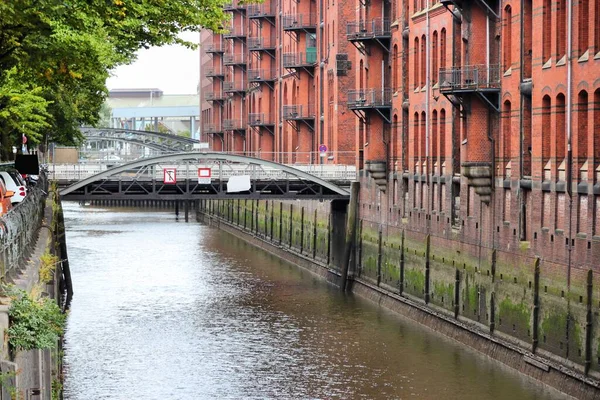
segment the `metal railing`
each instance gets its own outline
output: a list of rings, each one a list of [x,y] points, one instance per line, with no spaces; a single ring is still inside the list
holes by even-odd
[[[262,4],[254,4],[248,5],[247,10],[247,16],[250,18],[271,17],[275,16],[275,7],[272,7],[271,2],[266,2]],[[268,1],[270,0],[265,0]]]
[[[246,90],[246,86],[244,82],[238,81],[226,81],[224,82],[223,83],[223,91],[226,92],[245,92]]]
[[[206,92],[205,93],[205,100],[208,101],[214,101],[223,100],[226,98],[225,94],[221,91],[208,91]]]
[[[348,90],[347,104],[349,108],[367,108],[371,107],[375,108],[382,107],[391,107],[392,99],[392,88],[377,88],[379,89],[372,88],[372,89]]]
[[[245,156],[277,162],[293,167],[317,177],[328,180],[343,181],[352,181],[357,179],[356,161],[357,157],[355,152],[330,151],[325,153],[315,152],[268,152],[259,151],[255,152],[222,152],[220,153]],[[291,178],[289,174],[276,168],[262,166],[260,167],[242,163],[238,164],[229,164],[220,171],[213,170],[212,179],[225,179],[231,176],[249,174],[254,179],[282,179]],[[50,179],[71,182],[84,179],[108,169],[107,164],[51,164],[49,174]],[[177,168],[177,177],[183,179],[197,179],[197,166]],[[164,175],[160,164],[155,169],[155,176],[146,177],[152,179],[162,180]],[[174,166],[176,162],[170,162],[162,165]],[[119,176],[113,178],[118,181]],[[116,164],[108,164],[112,167]]]
[[[378,38],[391,37],[391,25],[389,20],[380,18],[369,21],[355,21],[347,23],[347,36],[348,40],[366,38]]]
[[[248,116],[248,124],[251,126],[255,126],[274,125],[274,120],[271,115],[270,113],[249,113]]]
[[[221,67],[206,67],[205,72],[206,76],[209,77],[213,77],[224,76],[224,73]]]
[[[315,118],[315,108],[313,104],[303,105],[284,105],[282,111],[283,119],[287,119],[291,120],[298,119],[308,119]]]
[[[252,50],[273,49],[276,47],[275,42],[276,44],[275,38],[271,37],[248,37],[247,40],[248,49]]]
[[[223,10],[226,11],[230,11],[238,9],[244,9],[247,7],[246,6],[243,2],[235,0],[224,4],[223,6]]]
[[[225,119],[223,122],[223,126],[224,130],[245,130],[247,125],[244,120],[238,119]]]
[[[299,53],[283,53],[283,64],[284,68],[291,68],[304,67],[315,66],[317,59],[316,52],[303,52]]]
[[[245,53],[238,53],[236,54],[225,54],[223,58],[223,63],[226,65],[237,65],[246,64],[246,57]]]
[[[0,269],[3,279],[10,272],[18,268],[25,260],[32,250],[32,244],[37,237],[38,229],[41,225],[48,191],[48,182],[46,173],[42,171],[39,176],[36,186],[30,188],[28,193],[24,200],[7,213],[0,217]]]
[[[205,47],[205,52],[208,53],[219,53],[224,52],[224,48],[222,44],[223,43],[209,43],[204,45]]]
[[[252,69],[248,71],[247,76],[248,82],[274,81],[276,77],[276,69]]]
[[[301,29],[312,30],[316,29],[317,23],[317,19],[316,14],[312,13],[308,14],[285,14],[282,19],[282,25],[284,30],[290,30]]]
[[[223,132],[223,129],[221,128],[219,124],[205,124],[204,123],[203,128],[204,133],[219,133]]]
[[[469,90],[475,90],[500,89],[500,65],[471,65],[473,66],[454,67],[450,68],[440,69],[439,74],[439,83],[440,91]]]
[[[243,25],[231,25],[227,27],[224,28],[228,31],[222,34],[224,38],[242,37],[246,36],[247,32]]]

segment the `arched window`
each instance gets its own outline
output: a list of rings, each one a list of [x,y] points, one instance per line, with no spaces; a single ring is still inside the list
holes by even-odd
[[[419,123],[419,113],[415,111],[414,115],[414,119],[413,140],[413,158],[415,162],[415,164],[418,160],[419,154],[419,150],[418,148],[420,132],[419,131],[420,126]]]
[[[446,30],[447,29],[443,28],[440,33],[440,68],[443,69],[446,67]]]
[[[551,0],[544,0],[543,7],[543,23],[542,30],[543,28],[542,53],[542,62],[545,63],[551,58],[551,48],[552,26],[552,4]]]
[[[443,108],[440,110],[439,133],[439,140],[440,144],[439,151],[439,157],[442,164],[445,160],[446,138],[446,112]],[[441,170],[441,165],[440,168]]]
[[[595,0],[594,10],[594,53],[599,53],[600,51],[600,0]]]
[[[557,0],[556,3],[557,10],[556,17],[556,28],[555,32],[556,36],[556,47],[557,61],[562,59],[566,53],[566,0]]]
[[[432,52],[431,56],[432,66],[432,81],[434,84],[438,82],[438,74],[439,76],[438,69],[438,32],[434,30],[433,34],[432,45]]]
[[[439,137],[438,132],[438,114],[437,110],[433,110],[432,114],[432,118],[431,141],[431,157],[432,163],[437,161],[438,153],[438,141]]]
[[[507,5],[504,10],[504,29],[503,42],[504,46],[503,50],[504,62],[504,71],[508,71],[512,65],[511,51],[512,53],[512,10],[510,5]]]
[[[420,87],[419,86],[420,81],[419,76],[420,71],[419,68],[419,61],[420,57],[419,52],[419,38],[415,38],[414,43],[414,82],[415,90]]]
[[[593,129],[594,151],[594,168],[593,170],[596,178],[598,178],[598,173],[597,175],[596,170],[600,165],[600,89],[598,89],[594,92],[593,115]],[[600,214],[600,208],[597,213]],[[598,182],[598,179],[594,180]]]
[[[397,91],[399,87],[399,72],[400,72],[398,68],[398,46],[394,45],[393,49],[392,58],[392,79],[393,91]]]
[[[394,114],[393,118],[392,131],[392,137],[390,145],[390,155],[392,163],[394,167],[393,169],[394,171],[398,169],[398,155],[399,137],[399,133],[400,125],[398,121],[398,115]]]
[[[589,46],[589,25],[590,15],[589,4],[589,0],[580,0],[578,9],[579,11],[579,19],[578,24],[579,28],[578,41],[579,52],[578,53],[580,57],[588,50]]]
[[[566,127],[565,104],[565,97],[562,93],[557,95],[556,102],[556,160],[558,164],[562,163],[566,156]]]
[[[549,95],[545,95],[542,100],[542,125],[541,130],[542,138],[541,142],[542,146],[542,168],[545,168],[547,163],[550,159],[551,153],[551,135],[550,131],[551,127],[551,99]]]
[[[426,57],[427,53],[426,48],[427,50],[427,42],[426,37],[424,34],[421,38],[421,75],[420,86],[421,88],[425,87],[426,83],[426,66],[427,61]]]
[[[577,137],[576,141],[577,145],[577,150],[575,164],[576,168],[580,169],[587,160],[588,158],[588,93],[585,91],[581,91],[578,96],[577,129]],[[574,171],[575,176],[578,176],[577,171]]]
[[[420,159],[422,160],[426,160],[426,135],[427,137],[426,130],[426,113],[423,111],[421,114],[421,118],[420,125],[421,123],[420,144]],[[424,169],[422,173],[425,173]]]
[[[504,171],[508,173],[507,168],[511,160],[512,155],[511,151],[512,137],[512,130],[511,107],[511,102],[508,100],[506,100],[503,105],[503,115],[502,122],[503,126],[502,133],[503,137],[502,144],[503,148],[502,155],[503,160],[502,161]]]

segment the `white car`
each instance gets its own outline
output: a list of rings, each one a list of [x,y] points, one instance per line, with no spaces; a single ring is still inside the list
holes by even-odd
[[[8,170],[10,171],[0,171],[0,178],[4,183],[7,190],[15,192],[11,199],[11,203],[14,205],[23,201],[27,193],[27,187],[20,174],[16,171]]]

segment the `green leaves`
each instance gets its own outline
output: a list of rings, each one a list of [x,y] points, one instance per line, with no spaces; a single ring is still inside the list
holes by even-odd
[[[10,322],[10,326],[8,330],[8,337],[9,343],[15,350],[47,349],[56,347],[59,338],[62,334],[66,323],[66,316],[52,299],[44,297],[36,298],[22,290],[12,289],[11,297],[12,301],[9,311]]]
[[[10,146],[20,143],[20,134],[25,133],[34,145],[48,138],[61,144],[76,145],[82,140],[78,127],[82,125],[93,125],[98,122],[100,109],[107,95],[105,83],[110,71],[118,66],[132,62],[138,49],[178,43],[194,49],[195,45],[178,38],[179,32],[198,32],[203,28],[221,31],[229,19],[222,7],[228,0],[18,0],[0,1],[0,110],[0,132],[5,153]]]

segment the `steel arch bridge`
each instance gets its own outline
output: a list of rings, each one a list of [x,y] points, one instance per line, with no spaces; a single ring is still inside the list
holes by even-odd
[[[197,140],[175,135],[156,132],[124,129],[106,128],[81,128],[80,130],[85,138],[85,142],[104,141],[117,141],[130,143],[157,151],[162,152],[175,152],[192,151],[194,144],[200,143]]]
[[[237,199],[349,199],[350,192],[339,185],[336,177],[332,176],[326,180],[289,166],[261,159],[244,156],[212,152],[183,152],[141,159],[109,169],[72,184],[59,192],[64,200],[86,201],[97,200],[187,200],[236,198]],[[231,177],[242,177],[250,182],[250,190],[233,191],[230,182]],[[210,168],[211,178],[201,183],[198,177],[199,168]],[[176,181],[172,183],[165,183],[164,177],[167,170],[175,170]]]

